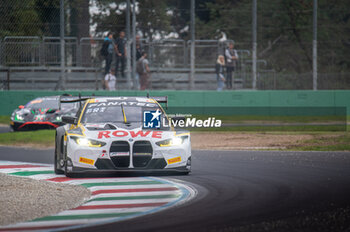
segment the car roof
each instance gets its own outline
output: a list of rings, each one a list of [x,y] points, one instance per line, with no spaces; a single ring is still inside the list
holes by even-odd
[[[90,98],[102,98],[114,100],[127,100],[125,99],[129,100],[144,99],[149,99],[149,98],[142,96],[93,96]]]
[[[154,99],[146,97],[140,96],[141,97],[135,96],[111,96],[92,96],[91,99],[94,99],[102,101],[117,101],[130,102],[128,101],[137,102],[143,102],[156,103],[156,101]]]
[[[43,96],[37,97],[34,99],[39,99],[54,100],[58,100],[60,98],[77,98],[73,96],[57,95],[53,95],[55,96]]]

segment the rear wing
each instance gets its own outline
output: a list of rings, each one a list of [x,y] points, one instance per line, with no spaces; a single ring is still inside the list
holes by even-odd
[[[59,97],[59,108],[61,111],[61,104],[64,103],[70,103],[79,102],[79,108],[80,110],[82,105],[81,102],[84,101],[91,99],[92,97],[87,96],[81,97],[80,93],[78,97],[68,96],[64,96],[64,95]],[[64,98],[66,99],[61,99]]]
[[[147,96],[147,97],[155,100],[159,103],[164,103],[166,104],[166,108],[168,108],[168,97],[166,96],[154,96],[150,97],[148,93]]]

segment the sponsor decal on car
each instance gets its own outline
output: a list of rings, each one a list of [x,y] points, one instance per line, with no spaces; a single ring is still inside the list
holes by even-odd
[[[136,132],[134,131],[127,131],[121,130],[117,130],[112,132],[110,131],[100,131],[98,134],[98,139],[107,138],[111,138],[111,136],[116,137],[124,137],[131,136],[132,138],[139,137],[147,137],[158,138],[162,138],[162,131],[146,131],[140,130]]]
[[[35,104],[40,103],[44,100],[43,99],[39,99],[37,100],[33,100],[29,103],[31,104]]]
[[[129,156],[129,152],[111,152],[110,155],[111,157],[118,156]]]
[[[157,104],[149,102],[145,102],[127,101],[114,101],[104,102],[98,101],[100,102],[95,102],[91,103],[91,101],[89,105],[88,104],[88,109],[94,108],[109,107],[124,105],[125,106],[131,106],[148,107],[156,107],[157,105]]]
[[[80,157],[79,160],[79,162],[91,165],[94,165],[94,160],[82,157]]]
[[[181,162],[181,157],[179,157],[181,156],[170,159],[167,160],[168,164],[172,164],[176,163]]]
[[[35,115],[34,120],[39,121],[41,121],[45,119],[45,115]]]

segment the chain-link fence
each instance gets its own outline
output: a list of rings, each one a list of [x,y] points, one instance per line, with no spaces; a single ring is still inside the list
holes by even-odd
[[[257,89],[312,89],[312,1],[274,0],[259,0],[257,12],[257,40],[258,46],[257,59]],[[27,83],[29,78],[35,78],[37,70],[48,70],[47,79],[54,80],[61,64],[60,17],[60,0],[1,0],[0,5],[0,70],[10,70],[10,80]],[[212,1],[196,0],[195,11],[195,72],[194,89],[216,89],[215,63],[219,54],[223,54],[228,42],[233,40],[239,57],[236,63],[234,77],[235,89],[252,89],[252,33],[251,28],[252,10],[252,0],[239,1],[231,0]],[[148,53],[152,75],[151,88],[187,89],[189,85],[190,65],[190,47],[192,43],[190,39],[190,0],[171,1],[144,0],[136,2],[136,33],[140,35],[144,51]],[[99,74],[99,80],[103,78],[104,58],[99,54],[106,32],[113,32],[116,39],[120,31],[124,30],[129,41],[133,38],[131,24],[133,11],[132,4],[128,8],[128,0],[64,0],[64,64],[67,81],[74,75],[85,75],[85,71],[92,72],[91,83],[95,83],[95,72]],[[349,76],[350,71],[349,20],[346,0],[339,0],[337,4],[319,0],[318,11],[318,89],[350,89]],[[0,71],[0,83],[7,83],[7,71]],[[124,79],[118,80],[120,88],[129,88]],[[98,85],[80,86],[84,88],[101,88],[100,81]],[[20,84],[14,84],[12,88],[21,88]],[[131,67],[126,67],[126,72],[131,72]]]

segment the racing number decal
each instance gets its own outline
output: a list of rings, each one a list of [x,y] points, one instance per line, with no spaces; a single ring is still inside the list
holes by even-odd
[[[170,159],[167,160],[168,164],[171,164],[181,162],[181,157],[179,157],[181,156]]]
[[[94,160],[82,157],[80,157],[79,160],[79,162],[87,164],[92,165],[94,164]]]

